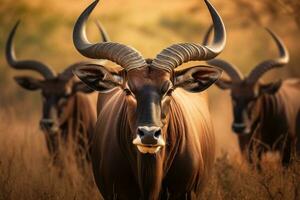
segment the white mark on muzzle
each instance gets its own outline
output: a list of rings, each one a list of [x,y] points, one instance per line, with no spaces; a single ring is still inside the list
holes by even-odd
[[[245,124],[243,123],[234,123],[233,126],[237,128],[244,128],[245,126]]]
[[[161,135],[158,137],[158,141],[157,144],[153,145],[144,145],[141,141],[141,139],[139,135],[137,135],[137,137],[133,140],[133,144],[136,145],[139,151],[144,154],[148,153],[153,154],[158,153],[161,148],[165,146],[165,142]]]

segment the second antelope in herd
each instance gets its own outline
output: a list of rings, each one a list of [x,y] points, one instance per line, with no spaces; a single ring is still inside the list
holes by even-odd
[[[270,70],[282,67],[288,63],[289,59],[289,54],[285,46],[275,33],[268,29],[267,30],[276,44],[280,54],[278,58],[263,61],[254,68],[247,76],[243,76],[237,67],[223,60],[215,59],[207,62],[212,66],[216,66],[224,70],[230,78],[230,81],[222,78],[216,82],[217,86],[224,90],[229,89],[231,93],[234,120],[232,124],[232,130],[237,133],[240,147],[243,152],[247,150],[249,158],[255,147],[259,157],[268,150],[276,150],[281,152],[282,156],[282,163],[285,165],[289,163],[292,157],[296,156],[296,152],[300,150],[300,142],[296,140],[300,135],[300,79],[295,79],[279,80],[269,83],[262,83],[261,77]],[[212,28],[208,32],[204,42],[206,45]]]
[[[6,44],[6,60],[11,67],[18,70],[30,70],[39,73],[43,78],[36,78],[29,76],[16,76],[15,81],[24,89],[32,91],[40,90],[42,96],[43,102],[42,117],[40,121],[40,126],[45,135],[48,150],[55,164],[61,161],[60,157],[61,153],[59,148],[69,146],[74,142],[75,151],[78,157],[81,157],[83,161],[89,156],[89,145],[92,132],[93,132],[96,120],[96,102],[97,98],[96,93],[92,94],[93,91],[81,82],[75,79],[72,72],[74,68],[85,65],[92,62],[80,62],[73,64],[68,67],[60,74],[56,74],[52,69],[52,68],[40,62],[33,60],[17,60],[13,46],[13,39],[19,24],[18,22],[11,31]],[[109,39],[99,24],[99,29],[104,40],[105,41]]]

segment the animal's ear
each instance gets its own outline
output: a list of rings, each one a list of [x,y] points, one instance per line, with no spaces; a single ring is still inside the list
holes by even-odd
[[[123,77],[116,73],[111,72],[107,70],[104,66],[92,64],[91,64],[89,65],[88,65],[76,68],[73,72],[79,79],[92,89],[97,91],[104,92],[108,92],[115,88],[115,87],[122,86],[123,81]]]
[[[174,82],[175,87],[180,87],[188,91],[193,92],[200,92],[206,89],[210,86],[215,82],[217,81],[220,76],[222,72],[223,71],[217,68],[206,66],[197,66],[195,67],[189,68],[176,72],[175,73],[175,84]]]
[[[31,77],[25,76],[17,76],[13,78],[15,79],[15,80],[18,84],[19,85],[23,88],[29,90],[34,91],[41,88],[41,80],[36,79]]]
[[[222,78],[218,79],[215,83],[219,88],[224,90],[229,89],[231,88],[232,82],[232,81],[225,79]]]
[[[263,84],[259,84],[259,93],[261,94],[265,93],[270,94],[275,94],[280,88],[282,84],[282,80],[280,80],[278,81],[273,83]]]
[[[82,92],[88,94],[93,92],[94,90],[92,89],[84,83],[80,81],[81,82],[78,82],[74,83],[72,90],[72,94],[75,94],[77,92]]]

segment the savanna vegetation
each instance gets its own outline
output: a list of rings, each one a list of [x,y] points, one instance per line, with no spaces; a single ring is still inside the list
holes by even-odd
[[[84,170],[78,169],[74,163],[72,154],[67,154],[65,160],[67,169],[62,172],[51,166],[45,143],[44,135],[39,129],[38,123],[41,109],[41,100],[39,92],[30,93],[20,88],[13,80],[13,76],[17,74],[27,74],[32,72],[18,71],[9,68],[4,59],[4,48],[6,39],[10,30],[18,19],[22,20],[16,36],[15,46],[18,58],[33,58],[44,62],[52,66],[57,71],[62,70],[68,65],[84,59],[75,50],[72,43],[72,28],[77,17],[90,1],[74,0],[70,1],[52,0],[20,0],[16,1],[6,0],[0,0],[0,139],[0,199],[102,199],[92,179],[91,169],[87,166]],[[99,19],[109,33],[111,40],[129,44],[139,50],[146,57],[152,58],[163,48],[172,43],[187,41],[192,42],[200,42],[211,22],[207,11],[202,0],[116,0],[112,1],[102,0],[92,16],[93,19]],[[275,31],[283,40],[289,49],[291,56],[290,64],[281,69],[275,70],[264,77],[266,81],[278,78],[299,77],[300,73],[299,12],[299,2],[295,0],[265,0],[257,1],[235,0],[226,1],[218,0],[211,0],[223,17],[228,32],[228,42],[225,50],[220,57],[236,64],[245,74],[260,61],[278,55],[275,46],[263,27],[268,27]],[[202,199],[300,199],[300,164],[297,160],[288,168],[280,167],[277,154],[271,154],[264,157],[261,171],[242,162],[238,149],[236,137],[231,131],[230,126],[232,118],[229,94],[213,87],[209,90],[210,100],[210,106],[216,134],[218,155],[212,176],[203,192]],[[96,42],[100,37],[96,27],[91,19],[88,29],[89,36]]]

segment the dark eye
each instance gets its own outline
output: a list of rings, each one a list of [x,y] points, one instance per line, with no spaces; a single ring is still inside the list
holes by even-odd
[[[171,96],[174,90],[174,88],[170,88],[167,92],[166,94],[167,96]]]
[[[129,88],[125,88],[124,91],[126,95],[132,95],[132,93]]]

